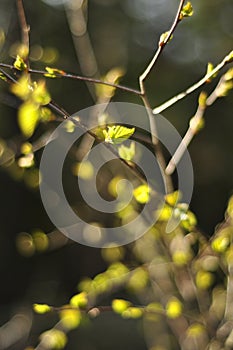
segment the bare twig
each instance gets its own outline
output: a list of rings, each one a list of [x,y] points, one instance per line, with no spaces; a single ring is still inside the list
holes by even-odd
[[[227,64],[231,62],[232,62],[233,51],[232,51],[226,56],[225,56],[223,60],[210,72],[205,74],[203,78],[193,85],[186,90],[180,93],[167,101],[161,105],[153,109],[153,114],[158,114],[162,112],[177,102],[193,92],[203,85],[205,84],[212,78]]]
[[[27,68],[29,68],[29,62],[28,58],[29,48],[29,34],[30,28],[27,23],[23,4],[23,0],[17,0],[17,5],[19,20],[21,29],[22,37],[22,42],[27,50],[26,58],[25,59],[27,64]]]
[[[162,42],[160,42],[157,50],[152,59],[145,70],[140,76],[139,79],[140,89],[143,95],[145,92],[144,82],[147,77],[154,66],[159,57],[163,50],[166,45],[170,39],[178,24],[180,20],[180,14],[185,1],[186,0],[181,0],[178,8],[176,16],[170,29]]]
[[[70,73],[63,72],[62,76],[61,74],[57,75],[57,78],[67,78],[71,79],[84,81],[93,83],[98,84],[100,84],[116,88],[117,89],[132,93],[140,96],[142,95],[140,91],[132,88],[117,84],[111,83],[98,79],[87,77],[82,76]],[[30,73],[37,74],[45,76],[49,74],[48,71],[37,70],[33,69],[29,69],[28,72]],[[7,68],[14,70],[16,69],[13,65],[2,63],[0,63],[0,67]]]
[[[213,92],[210,94],[208,98],[204,98],[205,101],[199,102],[199,104],[196,112],[194,116],[194,117],[191,118],[189,127],[186,133],[177,149],[169,162],[166,169],[166,174],[171,175],[174,171],[177,164],[178,164],[187,148],[192,140],[199,130],[201,121],[202,121],[206,108],[210,106],[215,102],[218,97],[220,97],[222,92],[223,86],[225,82],[225,75],[223,75],[219,81],[219,82]],[[203,94],[202,92],[198,100],[203,99],[201,95],[203,96],[204,92]]]
[[[157,131],[156,122],[153,114],[151,111],[151,107],[147,97],[144,82],[148,76],[166,45],[170,39],[178,24],[180,20],[180,14],[184,4],[185,0],[181,0],[174,20],[170,29],[167,33],[163,41],[159,42],[157,51],[155,53],[152,59],[144,71],[139,77],[139,83],[141,95],[144,104],[147,109],[149,119],[151,134],[152,143],[153,145],[155,154],[159,162],[161,167],[164,172],[165,178],[166,188],[168,192],[172,192],[173,188],[172,182],[170,177],[165,172],[166,165],[161,146],[158,139],[158,135]]]

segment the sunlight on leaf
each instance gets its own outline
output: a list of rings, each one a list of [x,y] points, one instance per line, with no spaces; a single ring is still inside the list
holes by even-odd
[[[135,154],[135,142],[131,142],[130,146],[128,147],[124,145],[121,145],[118,150],[119,156],[123,159],[128,160],[126,161],[130,161],[134,158]]]
[[[136,188],[133,190],[133,194],[137,202],[141,203],[139,204],[144,204],[148,202],[150,199],[150,194],[151,190],[149,186],[147,185],[140,185],[140,186]]]
[[[18,116],[18,120],[19,126],[21,130],[25,137],[29,137],[33,134],[39,120],[39,108],[34,105],[35,104],[28,102],[24,102],[26,103],[22,104],[19,110]]]
[[[108,130],[103,130],[103,133],[105,138],[105,142],[108,143],[115,144],[119,144],[123,142],[131,136],[132,136],[135,131],[135,128],[129,128],[119,125],[115,126],[108,126]]]
[[[33,309],[36,313],[40,314],[44,314],[47,313],[51,311],[51,307],[49,305],[45,304],[35,304],[33,305]]]

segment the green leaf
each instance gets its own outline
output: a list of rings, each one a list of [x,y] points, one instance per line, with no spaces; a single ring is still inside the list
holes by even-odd
[[[36,127],[39,120],[39,108],[34,104],[30,102],[25,102],[20,106],[18,114],[18,123],[21,130],[25,137],[31,137],[34,132]]]
[[[180,316],[181,316],[182,312],[182,308],[183,308],[181,303],[177,298],[173,297],[167,302],[166,307],[166,314],[168,318],[174,319]]]
[[[49,305],[45,304],[35,304],[33,305],[33,309],[36,313],[40,314],[44,314],[47,313],[51,311],[51,307]]]
[[[74,295],[70,300],[70,305],[74,307],[82,308],[86,308],[88,303],[87,293],[85,292],[81,292],[81,293]]]
[[[54,78],[60,77],[65,75],[66,73],[62,70],[60,70],[56,68],[46,67],[45,70],[49,73],[45,73],[44,75],[45,77]]]
[[[28,75],[27,74],[23,74],[20,78],[17,83],[13,84],[11,87],[11,92],[18,97],[23,100],[27,100],[32,92],[33,89],[30,83],[30,79]]]
[[[0,73],[0,79],[6,82],[7,82],[7,79],[5,75],[1,72]]]
[[[143,204],[147,203],[150,199],[150,192],[151,190],[149,186],[147,185],[141,185],[134,189],[133,194],[137,202]]]
[[[35,81],[34,85],[34,89],[32,93],[32,98],[34,102],[40,105],[47,105],[51,100],[50,94],[48,92],[46,88],[46,84],[44,80],[43,82],[42,80],[37,83]]]
[[[193,15],[193,8],[191,2],[186,2],[188,3],[184,6],[183,7],[181,11],[179,19],[181,20],[186,17],[189,17]]]
[[[118,150],[119,156],[123,159],[128,160],[126,161],[130,161],[134,158],[135,154],[135,142],[131,142],[130,146],[128,147],[122,144],[119,148]]]
[[[121,299],[114,299],[112,302],[112,308],[115,313],[122,314],[124,312],[130,307],[131,303],[128,301]]]
[[[169,31],[162,33],[159,40],[159,46],[163,46],[165,41],[166,41],[169,34]],[[171,35],[168,41],[171,41],[173,37],[173,35]]]
[[[143,314],[143,310],[137,307],[130,307],[122,313],[122,317],[125,318],[130,318],[135,319],[140,318]]]
[[[132,136],[135,131],[135,128],[129,128],[119,125],[115,126],[108,126],[108,130],[103,130],[103,133],[105,138],[105,142],[108,143],[115,144],[119,144],[123,142],[131,136]]]
[[[17,55],[16,59],[13,64],[15,69],[22,71],[26,69],[27,68],[27,64],[24,62],[23,58],[18,55]]]
[[[66,330],[70,330],[74,329],[78,327],[81,321],[81,314],[80,310],[76,309],[64,309],[60,311],[59,315],[63,326]]]

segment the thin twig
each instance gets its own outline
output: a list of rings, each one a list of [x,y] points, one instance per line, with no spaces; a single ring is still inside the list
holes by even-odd
[[[230,56],[233,55],[233,52],[231,52],[226,56],[225,56],[223,60],[210,72],[205,74],[203,78],[202,78],[196,83],[190,87],[186,90],[180,93],[167,101],[161,105],[153,109],[153,114],[158,114],[162,112],[177,102],[193,92],[203,85],[205,84],[212,78],[227,64],[233,61],[230,58]]]
[[[141,96],[142,95],[140,91],[132,88],[127,87],[122,85],[106,82],[99,79],[98,79],[87,77],[82,76],[70,73],[63,72],[62,76],[61,74],[60,74],[55,77],[60,78],[66,78],[84,81],[93,83],[98,84],[100,84],[112,87],[125,91]],[[48,71],[37,70],[33,69],[28,69],[29,74],[30,73],[44,75],[45,77],[49,74]],[[15,68],[13,65],[2,63],[0,63],[0,67],[7,68],[15,70]]]
[[[206,100],[204,104],[203,103],[199,103],[197,110],[194,116],[190,121],[188,130],[182,140],[174,154],[168,164],[166,168],[166,174],[171,175],[174,171],[177,165],[181,159],[186,150],[190,143],[197,133],[200,125],[201,121],[203,118],[206,108],[212,105],[216,100],[219,96],[219,89],[221,89],[221,85],[223,84],[225,79],[223,75],[222,77],[214,90],[209,96]]]
[[[21,30],[22,36],[22,42],[27,49],[27,54],[25,59],[27,66],[28,69],[29,67],[29,62],[28,58],[29,48],[29,34],[30,28],[27,23],[23,4],[23,0],[17,0],[17,4],[18,14]]]
[[[152,145],[153,143],[154,152],[158,160],[163,171],[165,176],[165,180],[166,188],[168,192],[172,192],[173,188],[172,182],[170,177],[165,172],[166,164],[158,137],[156,122],[153,114],[151,111],[151,107],[147,97],[144,82],[148,76],[166,45],[171,37],[177,26],[180,20],[180,14],[184,4],[185,0],[181,0],[174,20],[170,29],[162,42],[160,41],[158,45],[158,48],[154,55],[152,59],[144,71],[139,77],[139,84],[141,93],[141,97],[144,105],[147,109],[151,133]]]
[[[158,48],[152,59],[145,70],[140,76],[139,79],[140,89],[143,95],[145,92],[144,82],[147,77],[154,66],[159,57],[163,50],[166,45],[170,39],[178,24],[180,20],[180,14],[185,1],[186,0],[181,0],[178,8],[176,16],[171,27],[163,41],[159,43]]]

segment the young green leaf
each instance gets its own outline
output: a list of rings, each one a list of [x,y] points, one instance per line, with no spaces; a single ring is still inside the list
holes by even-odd
[[[149,186],[147,185],[141,185],[134,189],[133,194],[137,202],[143,204],[147,203],[150,199],[150,194],[151,190]]]
[[[33,305],[33,309],[36,313],[40,314],[44,314],[47,313],[51,311],[51,307],[49,305],[45,304],[35,304]]]
[[[103,130],[103,133],[105,138],[105,142],[108,143],[115,144],[119,144],[123,142],[131,136],[132,136],[135,131],[135,128],[129,128],[119,125],[115,126],[108,126],[108,130]]]
[[[179,19],[181,20],[186,17],[189,17],[193,15],[193,8],[191,2],[187,2],[187,4],[183,6],[182,10],[181,11]]]
[[[119,148],[118,150],[119,156],[123,159],[128,160],[126,161],[130,161],[134,158],[135,154],[135,142],[131,142],[130,146],[128,147],[122,144]]]
[[[45,70],[49,73],[45,73],[44,75],[45,77],[54,78],[60,77],[65,75],[66,73],[62,70],[56,69],[58,68],[45,67]]]
[[[39,120],[39,109],[34,103],[30,102],[24,102],[20,107],[18,114],[18,120],[19,126],[21,130],[25,137],[29,137],[33,134]]]
[[[17,56],[13,64],[15,69],[22,71],[26,69],[27,68],[27,64],[24,62],[23,58],[18,55]]]

